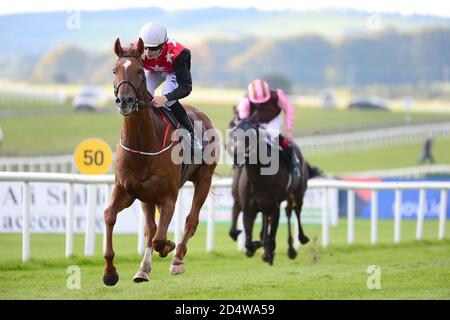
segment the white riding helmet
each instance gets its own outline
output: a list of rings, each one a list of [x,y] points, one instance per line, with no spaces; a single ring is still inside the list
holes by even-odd
[[[167,32],[165,27],[156,22],[149,22],[142,27],[140,31],[139,36],[143,41],[145,47],[157,47],[166,42],[167,40]]]

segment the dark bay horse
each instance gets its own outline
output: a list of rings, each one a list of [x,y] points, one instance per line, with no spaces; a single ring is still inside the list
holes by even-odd
[[[257,249],[263,246],[264,250],[262,257],[263,261],[273,264],[276,234],[280,213],[280,202],[287,200],[286,213],[288,220],[288,242],[289,246],[288,255],[293,260],[297,254],[294,248],[290,222],[291,215],[293,209],[297,217],[299,234],[299,241],[305,245],[309,240],[304,233],[301,222],[300,216],[303,203],[303,198],[307,188],[308,179],[319,174],[319,169],[311,168],[303,157],[298,147],[294,145],[294,149],[299,160],[300,172],[300,181],[295,185],[291,185],[290,170],[288,165],[281,161],[275,175],[261,175],[261,169],[265,166],[259,160],[259,153],[258,149],[261,143],[267,143],[260,138],[258,125],[252,123],[251,117],[236,124],[236,128],[246,131],[252,130],[257,137],[258,145],[254,145],[245,143],[245,164],[240,168],[236,166],[233,173],[232,193],[235,201],[232,210],[232,224],[229,235],[235,240],[240,232],[236,227],[236,222],[239,214],[243,210],[244,218],[244,226],[246,239],[245,243],[247,256],[252,256]],[[261,241],[252,241],[253,226],[258,212],[263,212],[263,225],[261,233]],[[249,163],[249,155],[253,152],[258,154],[256,163]],[[268,152],[278,152],[278,146],[272,147]]]
[[[104,284],[111,286],[116,284],[119,278],[113,263],[114,255],[112,240],[113,229],[118,213],[129,206],[137,199],[141,201],[142,209],[146,219],[145,229],[146,243],[146,250],[139,269],[133,279],[136,282],[149,281],[153,249],[157,251],[162,258],[175,249],[175,244],[167,238],[167,230],[172,218],[179,190],[186,179],[192,181],[195,189],[190,212],[186,219],[182,241],[178,244],[169,271],[173,274],[179,274],[185,271],[184,257],[187,251],[188,240],[194,235],[199,221],[199,213],[209,192],[216,161],[211,164],[202,163],[189,165],[185,179],[181,179],[182,165],[172,160],[172,151],[180,142],[170,140],[175,128],[168,124],[159,110],[151,105],[152,98],[146,87],[146,80],[141,59],[144,48],[143,40],[139,39],[137,47],[123,48],[118,38],[113,48],[118,59],[113,71],[115,75],[114,84],[116,103],[123,118],[123,128],[120,137],[120,145],[116,150],[115,167],[116,165],[115,182],[111,201],[104,213],[106,232],[106,239],[104,253],[106,264],[103,275]],[[206,134],[209,142],[213,126],[205,114],[190,106],[185,106],[187,113],[196,120],[201,121],[204,129],[211,129]],[[160,216],[158,226],[155,221],[155,207],[159,210]]]

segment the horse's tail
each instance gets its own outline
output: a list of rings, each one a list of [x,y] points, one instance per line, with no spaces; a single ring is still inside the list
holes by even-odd
[[[319,177],[324,175],[322,170],[315,166],[312,167],[308,162],[306,162],[308,171],[308,178],[310,179],[315,177]]]

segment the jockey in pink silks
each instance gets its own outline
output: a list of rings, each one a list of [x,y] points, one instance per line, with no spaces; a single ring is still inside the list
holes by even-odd
[[[244,119],[250,116],[257,110],[254,121],[267,130],[269,136],[273,139],[280,137],[279,143],[282,148],[289,156],[291,163],[291,168],[294,174],[299,174],[298,169],[298,160],[291,146],[292,139],[292,131],[295,115],[294,107],[282,89],[271,90],[267,82],[263,80],[257,79],[251,82],[248,86],[248,92],[241,100],[237,108],[239,119]],[[280,135],[283,122],[281,112],[283,111],[285,121],[285,136]]]

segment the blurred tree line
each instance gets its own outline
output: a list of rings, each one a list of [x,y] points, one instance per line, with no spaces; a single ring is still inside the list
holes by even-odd
[[[212,40],[190,47],[192,54],[192,71],[194,84],[206,86],[224,86],[243,87],[253,78],[267,78],[272,85],[283,88],[288,92],[297,87],[345,86],[349,87],[360,86],[394,85],[407,91],[410,86],[425,87],[431,83],[450,81],[450,29],[442,28],[434,28],[411,33],[403,33],[392,30],[387,30],[371,35],[349,37],[337,42],[333,42],[317,35],[305,35],[282,40],[267,41],[254,38],[247,38],[236,41],[228,40]],[[34,67],[28,80],[42,82],[53,82],[103,84],[112,82],[111,70],[114,65],[116,58],[112,51],[99,53],[94,55],[77,48],[66,46],[61,46],[52,50],[40,58]]]

